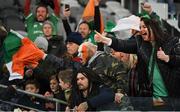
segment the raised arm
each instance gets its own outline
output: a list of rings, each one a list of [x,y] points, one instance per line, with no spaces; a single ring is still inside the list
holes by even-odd
[[[54,6],[54,11],[55,15],[59,17],[60,15],[60,5],[61,1],[60,3],[61,0],[53,0]]]
[[[96,31],[96,35],[94,37],[96,42],[99,42],[107,45],[114,49],[114,50],[123,52],[127,53],[131,53],[136,54],[137,52],[138,46],[140,43],[140,42],[137,44],[138,39],[140,39],[140,37],[138,37],[134,39],[129,40],[125,40],[114,38],[109,38],[104,36],[97,32]]]
[[[94,0],[95,2],[95,9],[94,22],[95,30],[99,32],[101,32],[101,24],[102,20],[101,22],[101,16],[99,6],[101,0]],[[97,43],[98,49],[98,50],[103,51],[104,51],[104,45],[101,43]]]
[[[70,10],[71,9],[64,9],[63,11],[63,15],[62,20],[63,24],[66,34],[67,37],[72,31],[68,21],[68,17],[69,18],[71,13]]]
[[[94,20],[95,30],[99,32],[100,32],[101,25],[100,22],[101,22],[100,15],[99,4],[100,0],[95,0],[95,11]]]
[[[25,0],[24,11],[24,15],[27,16],[28,16],[30,12],[30,8],[31,0]]]

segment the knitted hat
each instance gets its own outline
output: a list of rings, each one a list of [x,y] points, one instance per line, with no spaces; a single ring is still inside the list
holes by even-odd
[[[76,32],[71,32],[68,36],[66,42],[71,42],[75,43],[79,45],[83,42],[83,38],[80,33]]]
[[[49,25],[51,26],[52,30],[52,35],[56,34],[54,28],[55,30],[55,28],[52,22],[47,20],[47,22],[46,20],[43,24],[43,27],[48,24]]]
[[[43,26],[47,24],[48,24],[52,27],[53,27],[53,23],[52,22],[47,20],[47,22],[46,20],[43,24]]]
[[[46,37],[37,37],[34,42],[37,46],[39,48],[44,50],[45,51],[49,50],[48,49],[48,41],[44,38]]]

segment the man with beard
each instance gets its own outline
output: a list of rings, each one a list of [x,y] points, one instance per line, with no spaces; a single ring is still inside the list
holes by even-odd
[[[104,108],[102,109],[101,107],[107,107],[108,104],[113,103],[114,94],[113,90],[104,85],[102,81],[100,79],[98,75],[94,73],[91,69],[85,68],[81,68],[81,70],[80,68],[76,74],[75,73],[72,79],[72,92],[69,101],[69,105],[66,109],[67,111],[71,109],[75,109],[77,111],[89,111],[104,110]],[[109,109],[111,108],[106,108]]]
[[[43,35],[42,26],[43,26],[43,22],[47,20],[51,21],[53,24],[54,30],[53,35],[56,35],[57,33],[57,26],[56,26],[58,22],[58,17],[60,12],[60,8],[58,0],[53,0],[54,6],[54,12],[53,14],[49,14],[48,10],[47,5],[46,5],[42,3],[40,3],[37,7],[35,11],[35,14],[31,13],[30,12],[30,8],[31,0],[26,0],[25,3],[25,12],[24,10],[25,14],[26,18],[25,17],[25,22],[28,34],[28,38],[29,36],[33,41],[37,38],[35,37],[41,36]]]
[[[96,74],[98,74],[102,81],[111,88],[113,89],[116,94],[115,95],[114,100],[115,102],[120,104],[121,108],[121,110],[130,110],[134,109],[129,105],[131,105],[129,101],[128,102],[128,97],[126,97],[127,89],[128,91],[128,77],[126,69],[123,63],[124,62],[119,61],[115,58],[108,54],[102,51],[98,51],[97,48],[97,46],[89,42],[85,42],[81,44],[78,50],[79,54],[82,59],[82,64],[87,67],[93,69],[93,72],[94,70]],[[121,101],[125,99],[122,98],[127,98],[127,101]],[[122,102],[124,103],[121,103]]]
[[[100,43],[95,42],[94,37],[95,33],[94,30],[99,31],[100,33],[101,29],[101,19],[99,5],[101,1],[102,0],[94,0],[95,9],[94,10],[94,16],[93,20],[94,18],[93,22],[92,19],[88,19],[86,17],[86,19],[84,18],[82,22],[80,22],[79,26],[78,24],[77,32],[78,32],[82,35],[83,39],[83,42],[90,42],[98,46],[98,50],[103,51],[104,49],[104,45]],[[70,15],[70,10],[66,9],[63,12],[64,16],[63,20],[62,18],[63,25],[67,35],[68,36],[72,31],[68,22],[67,19]]]
[[[82,63],[83,65],[92,69],[100,76],[101,80],[103,80],[104,83],[114,89],[116,93],[119,90],[121,90],[121,92],[126,92],[127,88],[127,73],[122,62],[118,61],[117,59],[106,53],[102,51],[98,51],[97,48],[97,46],[89,42],[85,42],[81,44],[78,50],[79,54],[82,59]]]

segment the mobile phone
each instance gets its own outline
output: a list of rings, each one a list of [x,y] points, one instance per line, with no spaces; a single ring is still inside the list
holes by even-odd
[[[67,12],[68,11],[70,10],[70,5],[69,4],[65,4],[65,8]]]

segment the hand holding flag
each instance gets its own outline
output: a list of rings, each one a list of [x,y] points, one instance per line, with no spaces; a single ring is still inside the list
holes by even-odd
[[[45,55],[45,53],[38,48],[36,46],[29,38],[24,37],[17,32],[11,30],[8,34],[4,42],[5,56],[6,65],[10,74],[9,80],[19,79],[23,79],[24,73],[24,67],[27,66],[32,66],[33,68],[37,66],[38,65],[38,61],[42,59]],[[7,45],[12,45],[11,44],[15,46],[9,46]],[[18,44],[17,44],[13,42],[18,42]],[[14,41],[15,40],[17,41]]]
[[[27,38],[23,38],[22,41],[22,45],[20,49],[16,52],[17,53],[13,55],[13,59],[12,72],[15,72],[21,74],[21,75],[24,74],[24,68],[26,65],[31,66],[34,68],[38,65],[38,61],[42,59],[45,53],[35,46],[33,42]]]

